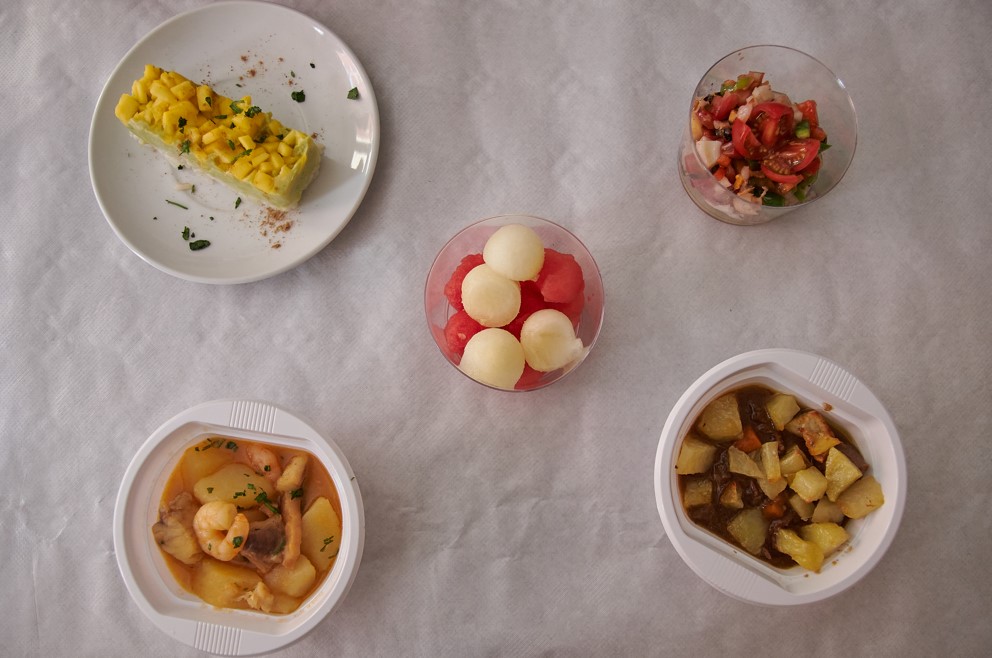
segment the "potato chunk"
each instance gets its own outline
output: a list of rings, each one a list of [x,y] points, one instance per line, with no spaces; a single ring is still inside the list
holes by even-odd
[[[256,498],[263,491],[271,501],[275,495],[275,490],[271,483],[264,477],[255,473],[250,467],[242,464],[230,464],[211,474],[201,479],[194,484],[193,493],[199,502],[204,503],[215,501],[230,502],[244,508],[254,507],[258,505]]]
[[[744,506],[740,488],[737,482],[731,480],[724,488],[719,498],[721,505],[733,509],[742,509]]]
[[[194,593],[209,604],[224,608],[249,608],[248,604],[243,598],[244,592],[253,590],[261,580],[254,570],[226,562],[222,562],[208,558],[201,561],[193,570],[192,587]]]
[[[782,431],[790,420],[791,421],[800,410],[800,408],[794,396],[782,393],[778,393],[769,398],[766,404],[766,408],[770,418],[777,430]]]
[[[769,523],[759,509],[751,508],[738,513],[727,525],[727,530],[742,547],[750,553],[756,555],[760,551],[766,540]]]
[[[822,498],[826,490],[828,484],[824,475],[815,467],[810,467],[795,474],[789,486],[806,501],[811,503],[817,501]]]
[[[728,448],[728,465],[731,472],[755,478],[760,478],[764,477],[764,472],[754,461],[748,454],[732,446]]]
[[[712,465],[717,448],[713,445],[706,442],[690,434],[683,441],[676,466],[676,472],[681,475],[703,473],[709,470]]]
[[[836,523],[813,523],[799,528],[799,533],[804,540],[812,542],[819,546],[825,557],[834,552],[849,540],[849,535],[845,529]]]
[[[683,500],[686,507],[691,507],[709,504],[712,502],[712,483],[709,478],[703,477],[689,479],[686,483]]]
[[[709,438],[718,441],[726,441],[735,440],[741,437],[743,429],[736,396],[732,393],[728,393],[710,402],[702,412],[698,425],[701,432]]]
[[[759,453],[759,463],[764,472],[764,478],[773,483],[782,479],[779,455],[778,454],[778,441],[771,441],[761,445]]]
[[[776,549],[788,555],[801,566],[815,572],[819,572],[824,560],[823,550],[815,543],[802,539],[794,531],[786,529],[778,529],[774,536],[774,543]]]
[[[341,543],[342,529],[341,521],[327,498],[319,497],[310,506],[302,517],[302,528],[301,551],[310,561],[318,571],[323,572],[329,568],[337,555]]]
[[[798,494],[793,494],[789,499],[789,504],[800,518],[805,521],[809,521],[814,513],[814,505],[802,499],[802,497]]]
[[[814,523],[830,522],[839,523],[845,519],[844,515],[837,504],[824,497],[817,502],[810,520]]]
[[[880,483],[870,475],[866,475],[851,485],[842,493],[838,497],[836,503],[845,516],[856,519],[863,517],[872,511],[882,506],[884,502],[884,497]]]
[[[805,469],[810,465],[807,461],[800,448],[793,444],[780,459],[780,471],[783,476],[788,476]]]
[[[825,473],[828,483],[826,494],[831,501],[836,501],[838,496],[852,484],[862,477],[862,473],[847,456],[836,448],[831,448],[827,454]]]
[[[199,480],[214,473],[224,466],[233,463],[235,455],[234,451],[220,447],[204,449],[205,444],[201,444],[200,449],[192,448],[185,453],[182,462],[182,474],[186,489],[192,489]]]
[[[264,576],[265,583],[274,591],[293,597],[301,597],[308,593],[316,579],[316,570],[313,565],[305,555],[301,555],[292,568],[280,564],[276,566]]]

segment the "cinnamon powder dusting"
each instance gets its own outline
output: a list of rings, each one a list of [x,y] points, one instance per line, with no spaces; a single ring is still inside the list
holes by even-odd
[[[289,211],[268,207],[265,210],[260,221],[260,231],[263,237],[269,238],[270,246],[274,249],[279,249],[282,245],[281,238],[292,229],[296,221],[288,217]]]

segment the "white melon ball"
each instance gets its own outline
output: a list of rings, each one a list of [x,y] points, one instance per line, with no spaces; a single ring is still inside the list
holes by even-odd
[[[525,361],[523,349],[517,339],[505,329],[489,328],[476,333],[467,343],[458,368],[477,381],[499,388],[512,389],[523,374]]]
[[[499,274],[486,264],[481,264],[469,271],[462,283],[462,303],[467,314],[485,327],[501,327],[512,321],[518,314],[521,302],[520,287],[518,283]]]
[[[565,314],[553,309],[542,309],[531,314],[524,322],[521,331],[520,340],[527,364],[537,371],[548,372],[564,367],[575,361],[582,355],[584,348],[581,339],[577,338],[571,321]]]
[[[498,273],[512,280],[521,281],[534,279],[541,270],[544,260],[544,247],[540,237],[532,228],[518,224],[512,224],[501,227],[488,239],[483,250],[483,256],[485,263]]]

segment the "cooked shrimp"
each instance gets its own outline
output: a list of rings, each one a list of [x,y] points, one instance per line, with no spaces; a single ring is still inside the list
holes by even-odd
[[[308,464],[308,459],[306,455],[295,455],[288,463],[280,476],[275,483],[277,491],[284,493],[291,492],[300,488],[303,482],[306,468]]]
[[[230,502],[220,501],[211,501],[200,507],[193,519],[193,527],[198,543],[204,552],[220,561],[230,561],[240,552],[249,532],[249,523],[244,513],[238,513],[236,505]]]
[[[271,450],[265,447],[249,443],[246,447],[246,453],[249,463],[257,472],[261,473],[271,482],[275,484],[283,473],[277,457]]]

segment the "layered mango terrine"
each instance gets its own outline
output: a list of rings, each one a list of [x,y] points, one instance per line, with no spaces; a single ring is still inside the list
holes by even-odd
[[[115,109],[116,116],[139,140],[153,145],[167,155],[195,166],[246,195],[278,208],[290,208],[297,205],[304,190],[316,176],[319,168],[323,147],[309,135],[287,127],[252,103],[250,95],[235,101],[217,93],[207,84],[195,84],[181,74],[146,65],[143,77],[133,82],[131,93],[122,95]]]

